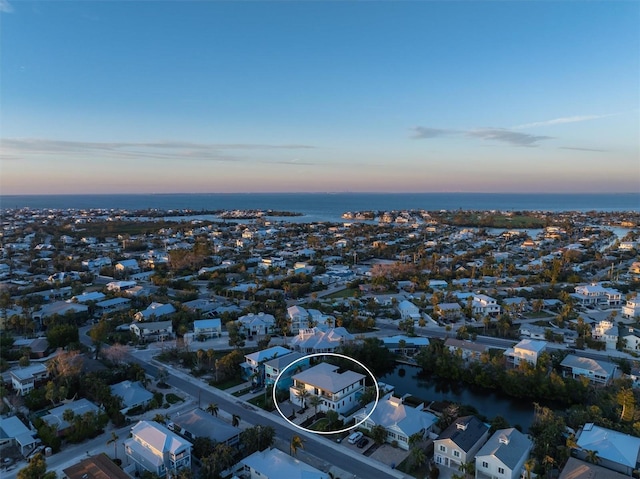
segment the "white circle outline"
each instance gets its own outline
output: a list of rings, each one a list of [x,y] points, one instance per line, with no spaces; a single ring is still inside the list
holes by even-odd
[[[344,355],[336,353],[328,353],[315,353],[304,356],[294,361],[285,367],[278,375],[273,385],[272,395],[275,407],[281,416],[291,425],[301,430],[311,433],[323,435],[337,434],[351,430],[363,423],[372,415],[378,405],[380,394],[377,380],[373,373],[363,364],[354,358]],[[276,386],[283,373],[293,365],[305,359],[319,356],[332,356],[339,357],[353,361],[360,366],[370,375],[374,382],[376,389],[376,397],[374,405],[371,411],[359,422],[352,426],[343,429],[332,431],[316,431],[308,429],[294,423],[287,418],[279,408],[276,396],[277,387]]]

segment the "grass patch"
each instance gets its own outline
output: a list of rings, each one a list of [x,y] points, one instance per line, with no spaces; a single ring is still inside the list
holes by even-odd
[[[265,410],[270,412],[276,409],[270,396],[268,396],[266,402],[264,394],[261,395],[248,400],[249,403],[261,408]]]
[[[309,429],[317,431],[326,431],[326,430],[328,426],[329,422],[327,418],[322,418],[317,421],[311,425],[310,424]]]
[[[166,401],[171,404],[177,404],[175,403],[180,402],[184,401],[183,399],[176,395],[172,393],[168,393],[165,397]]]
[[[528,312],[523,314],[523,316],[530,319],[543,318],[549,318],[554,316],[546,312],[541,311],[539,312]]]
[[[412,476],[418,479],[427,479],[429,476],[429,469],[426,464],[420,467],[415,469],[411,467],[411,456],[409,456],[396,466],[396,469]]]
[[[252,388],[253,387],[249,386],[238,391],[232,393],[233,396],[238,397],[239,397],[246,394],[250,392]]]
[[[324,296],[323,299],[332,299],[347,298],[354,297],[355,295],[356,290],[352,288],[346,288],[348,289],[341,290],[331,294],[331,295]]]
[[[210,381],[210,385],[219,389],[224,390],[237,386],[246,382],[247,381],[239,377],[235,377],[227,380],[216,383],[215,381]]]

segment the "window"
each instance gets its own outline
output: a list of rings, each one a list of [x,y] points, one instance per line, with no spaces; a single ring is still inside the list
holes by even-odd
[[[486,469],[487,467],[488,469],[488,463],[484,461],[482,463],[482,467]]]
[[[444,445],[440,445],[439,448],[440,451],[442,452],[446,452],[447,449],[446,448]]]
[[[504,474],[505,471],[504,468],[500,467],[498,469],[498,473],[500,474]]]
[[[453,453],[454,456],[458,458],[460,457],[460,452],[458,450],[454,450]]]

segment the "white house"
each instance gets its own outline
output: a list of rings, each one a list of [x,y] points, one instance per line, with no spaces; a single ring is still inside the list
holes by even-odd
[[[606,350],[616,350],[616,347],[619,336],[618,331],[618,327],[611,321],[607,320],[603,320],[596,324],[592,331],[592,335],[593,339],[598,340],[604,342],[606,346]]]
[[[640,330],[632,327],[627,327],[629,328],[625,328],[621,335],[625,350],[632,352],[636,352],[640,351]]]
[[[129,328],[138,338],[146,340],[162,340],[170,338],[173,336],[173,332],[172,321],[160,321],[158,322],[143,322],[131,324]]]
[[[588,378],[591,383],[602,385],[607,385],[614,377],[617,367],[615,364],[607,361],[593,359],[569,354],[565,358],[560,365],[564,377],[569,376],[575,378],[584,377]]]
[[[151,421],[140,421],[131,428],[131,438],[124,442],[125,452],[129,459],[135,463],[136,471],[146,470],[162,477],[178,470],[191,467],[191,455],[192,443],[182,438],[157,422]]]
[[[10,375],[13,388],[19,395],[24,396],[34,389],[36,383],[47,378],[49,374],[45,365],[41,363],[36,363],[24,368],[15,369],[10,371]]]
[[[287,309],[287,313],[289,318],[290,331],[295,334],[296,334],[302,329],[308,328],[309,326],[310,317],[306,309],[300,306],[295,305],[291,306]]]
[[[418,321],[421,317],[420,310],[416,305],[411,302],[407,300],[403,300],[398,304],[397,308],[402,320],[413,319],[411,320]]]
[[[211,318],[213,319],[194,320],[194,335],[196,338],[201,337],[209,338],[216,337],[220,337],[222,333],[221,321],[220,318]]]
[[[635,296],[637,297],[627,300],[625,304],[622,308],[622,317],[627,318],[635,319],[636,318],[640,318],[640,296]]]
[[[621,292],[611,288],[606,288],[596,282],[591,284],[576,286],[575,291],[571,296],[576,300],[578,304],[584,305],[601,306],[617,306],[621,304],[622,298]]]
[[[386,431],[386,442],[390,443],[397,442],[398,447],[405,450],[409,450],[409,438],[416,433],[423,437],[432,430],[438,420],[436,416],[424,410],[424,404],[413,407],[405,404],[401,398],[394,397],[392,392],[380,399],[372,414],[360,426],[369,431],[375,426],[383,426]],[[356,422],[361,422],[374,407],[375,401],[366,406],[355,415]]]
[[[319,410],[333,410],[342,414],[354,409],[358,404],[358,400],[364,389],[365,381],[364,375],[348,370],[338,373],[340,367],[326,363],[321,363],[293,376],[293,385],[290,389],[290,398],[291,402],[300,406],[307,406],[298,395],[298,391],[303,389],[309,392],[309,394],[319,396],[322,400]]]
[[[249,336],[260,335],[266,335],[274,332],[276,325],[276,321],[274,315],[261,312],[257,314],[250,313],[239,318],[237,322],[239,323],[239,331]]]
[[[510,428],[496,431],[477,453],[475,457],[475,461],[476,479],[516,479],[520,478],[523,470],[524,463],[528,458],[533,446],[532,441],[525,435],[514,428]]]
[[[19,449],[21,454],[25,457],[34,450],[37,444],[41,442],[36,436],[38,431],[27,428],[23,422],[17,416],[5,417],[7,418],[0,417],[0,450],[11,446],[15,446]]]
[[[482,315],[480,316],[495,315],[500,314],[501,309],[497,302],[497,300],[493,298],[483,294],[474,294],[472,301],[472,313]]]
[[[276,346],[245,355],[245,362],[241,363],[242,376],[246,379],[253,377],[255,382],[258,384],[264,384],[264,363],[269,360],[277,357],[286,355],[292,352],[288,349],[281,346]]]
[[[277,449],[271,449],[269,448],[262,451],[258,451],[245,458],[240,461],[241,470],[245,473],[241,477],[248,477],[251,479],[279,479],[283,478],[292,479],[329,479],[329,475]]]
[[[137,260],[133,259],[124,260],[120,261],[115,264],[115,270],[121,272],[136,272],[140,270],[139,264],[138,264]]]
[[[318,327],[301,329],[296,336],[292,339],[290,344],[292,348],[298,351],[306,353],[334,352],[340,346],[344,344],[353,342],[356,338],[343,327],[335,328],[331,328],[326,331]]]
[[[518,367],[521,362],[526,361],[535,366],[541,353],[545,351],[547,344],[545,341],[540,341],[528,339],[523,339],[512,348],[508,348],[503,355],[507,358],[507,362],[512,363],[514,367]]]
[[[473,460],[477,452],[487,439],[489,435],[489,426],[484,423],[474,416],[465,416],[457,419],[446,429],[442,432],[434,442],[434,457],[436,464],[456,469],[462,464]]]

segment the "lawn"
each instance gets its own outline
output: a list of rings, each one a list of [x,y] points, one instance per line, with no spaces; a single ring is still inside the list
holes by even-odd
[[[309,429],[316,431],[326,431],[328,424],[329,423],[327,418],[322,418],[317,421],[310,426],[309,425]]]
[[[356,292],[356,290],[352,288],[346,288],[348,289],[341,290],[334,293],[330,295],[324,296],[323,299],[332,299],[347,298],[354,297]]]
[[[250,392],[252,388],[250,385],[249,387],[247,387],[232,393],[233,396],[238,397],[239,397]]]
[[[168,393],[165,397],[166,401],[171,404],[175,404],[175,403],[184,401],[185,400],[176,395],[172,393]]]
[[[411,458],[409,455],[405,460],[400,463],[396,468],[400,471],[404,472],[418,479],[425,479],[429,478],[429,469],[426,464],[420,467],[415,469],[411,469],[409,465],[411,462]]]
[[[271,397],[267,397],[267,400],[265,404],[265,395],[263,394],[248,400],[249,403],[261,408],[270,412],[275,410],[275,406],[273,406],[273,402],[271,401]]]
[[[217,383],[213,381],[212,381],[208,384],[219,389],[224,390],[228,389],[246,382],[247,381],[239,377],[235,377],[222,382]]]

